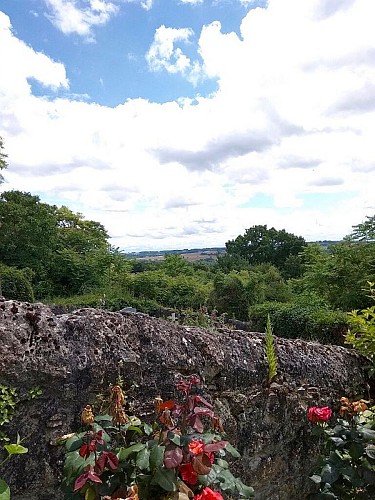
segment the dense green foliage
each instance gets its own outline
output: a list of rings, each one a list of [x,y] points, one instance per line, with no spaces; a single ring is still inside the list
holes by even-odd
[[[296,236],[283,230],[279,231],[274,228],[267,229],[267,225],[256,225],[246,230],[245,234],[227,242],[226,247],[227,255],[232,258],[237,262],[239,258],[243,259],[252,265],[267,263],[272,264],[285,273],[292,270],[293,266],[290,266],[289,259],[298,256],[306,245],[304,238]],[[291,277],[299,274],[299,270],[295,269]]]
[[[25,269],[20,270],[16,268],[4,265],[0,263],[0,295],[3,295],[9,299],[15,299],[24,301],[33,302],[34,298],[33,290],[31,281],[32,277],[32,271]]]
[[[249,320],[253,331],[263,331],[266,327],[267,314],[270,316],[274,331],[276,335],[286,338],[302,338],[330,343],[342,344],[344,340],[343,337],[347,330],[347,317],[345,313],[341,311],[334,311],[327,308],[318,308],[313,305],[294,303],[267,302],[250,307],[249,312]]]
[[[347,314],[350,327],[348,332],[345,337],[345,343],[350,344],[358,350],[360,354],[367,357],[371,361],[370,374],[375,375],[375,303],[372,306],[361,310],[354,310]],[[375,301],[375,282],[369,282],[370,297],[374,303]]]
[[[249,321],[252,329],[264,332],[268,313],[277,336],[312,338],[340,343],[347,328],[346,311],[371,307],[371,301],[366,290],[366,282],[375,279],[375,242],[371,241],[369,225],[373,218],[354,227],[354,236],[327,247],[316,244],[306,244],[303,238],[265,226],[254,226],[235,239],[227,242],[227,254],[220,256],[215,263],[189,262],[177,254],[166,255],[163,261],[148,262],[127,258],[118,250],[110,246],[106,230],[100,223],[89,220],[65,207],[58,207],[41,202],[38,196],[18,191],[8,191],[0,194],[0,277],[3,294],[8,298],[16,298],[30,301],[34,299],[74,307],[84,306],[101,307],[115,311],[129,305],[149,314],[164,308],[177,310],[192,317],[204,308],[211,315]],[[357,242],[359,230],[368,235],[363,241]]]

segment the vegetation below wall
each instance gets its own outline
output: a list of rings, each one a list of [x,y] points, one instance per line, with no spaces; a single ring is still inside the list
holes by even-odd
[[[148,262],[130,258],[109,244],[107,231],[100,223],[86,220],[81,214],[74,213],[66,207],[57,207],[41,202],[38,196],[16,191],[8,191],[0,195],[0,282],[2,294],[9,299],[34,300],[73,308],[96,307],[115,311],[127,306],[152,314],[159,309],[168,308],[181,311],[204,324],[220,316],[250,322],[251,329],[264,331],[268,313],[277,336],[317,339],[326,342],[341,343],[342,335],[347,329],[347,311],[369,307],[371,303],[367,290],[367,282],[375,280],[375,244],[374,239],[375,217],[371,217],[353,228],[353,233],[340,242],[327,247],[317,244],[307,244],[303,238],[274,228],[258,225],[247,229],[245,233],[226,243],[226,254],[218,256],[215,263],[188,262],[179,254],[170,254],[160,261]]]

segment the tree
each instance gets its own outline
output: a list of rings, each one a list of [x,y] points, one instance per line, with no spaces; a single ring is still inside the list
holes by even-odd
[[[227,254],[232,257],[241,257],[253,265],[268,263],[273,264],[282,271],[287,261],[292,256],[297,256],[303,249],[306,245],[304,238],[295,235],[284,230],[277,230],[273,227],[268,230],[267,225],[255,225],[245,231],[245,235],[239,235],[235,240],[229,240],[226,244]]]
[[[367,281],[372,281],[375,275],[375,243],[358,243],[346,241],[329,246],[328,252],[317,244],[309,245],[304,251],[302,255],[305,271],[303,277],[292,282],[293,288],[300,293],[316,293],[332,307],[344,310],[361,309],[368,306],[370,301],[366,288]]]
[[[3,150],[4,150],[3,140],[0,136],[0,170],[4,169],[7,167],[7,163],[6,158],[7,158],[7,154],[5,154]],[[3,178],[1,174],[0,175],[0,184],[3,180]]]
[[[17,191],[8,191],[0,194],[0,261],[6,265],[21,268],[29,267],[39,275],[51,259],[57,243],[57,232],[56,219],[54,213],[54,207],[41,202],[38,196],[34,196],[29,193]]]
[[[347,241],[368,242],[375,242],[375,215],[373,216],[367,216],[365,221],[359,224],[352,226],[353,232],[345,238]]]

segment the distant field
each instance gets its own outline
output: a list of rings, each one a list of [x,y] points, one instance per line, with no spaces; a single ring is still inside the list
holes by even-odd
[[[199,261],[215,261],[218,254],[219,255],[223,255],[225,252],[225,248],[215,248],[211,249],[177,250],[172,250],[161,252],[157,252],[153,251],[149,252],[149,253],[145,251],[143,252],[127,254],[127,257],[134,258],[138,260],[149,261],[160,261],[164,259],[164,255],[169,254],[174,254],[181,255],[185,259],[190,262]]]

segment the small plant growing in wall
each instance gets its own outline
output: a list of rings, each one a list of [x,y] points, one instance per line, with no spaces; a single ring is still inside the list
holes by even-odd
[[[278,367],[275,343],[272,326],[269,314],[268,313],[267,322],[265,335],[266,355],[268,366],[268,382],[271,383],[277,375],[277,369]]]
[[[17,393],[15,389],[7,386],[1,385],[0,388],[0,428],[5,424],[9,423],[12,419],[14,414],[14,410],[17,402]],[[18,434],[16,443],[6,444],[0,447],[0,452],[3,457],[0,461],[0,470],[4,467],[10,458],[15,455],[27,453],[28,449],[21,445],[22,440]],[[8,485],[4,480],[0,478],[0,500],[10,500],[10,489]],[[0,429],[0,441],[9,442],[9,438]],[[3,456],[5,451],[5,457]]]

